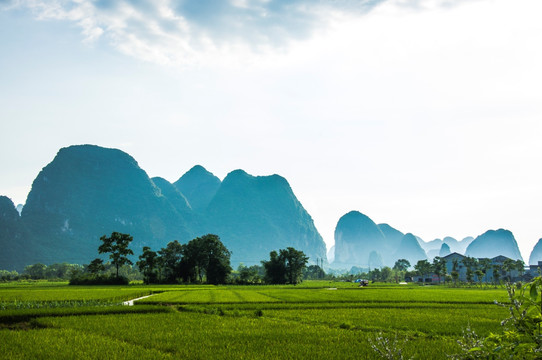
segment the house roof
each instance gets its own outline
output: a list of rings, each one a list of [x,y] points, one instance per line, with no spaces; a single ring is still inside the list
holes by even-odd
[[[445,259],[453,257],[460,257],[462,259],[466,257],[466,256],[463,255],[456,252],[454,252],[452,253],[447,255],[441,258],[444,259]]]
[[[466,256],[458,253],[456,252],[454,252],[450,254],[443,257],[442,258],[442,259],[457,258],[463,259],[467,257]],[[489,259],[493,262],[503,262],[509,258],[503,255],[500,255]],[[478,260],[482,259],[483,258],[478,258]]]

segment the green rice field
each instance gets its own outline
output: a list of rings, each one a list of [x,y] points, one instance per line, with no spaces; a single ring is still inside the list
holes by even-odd
[[[495,300],[505,302],[507,298],[505,289],[454,288],[435,286],[373,284],[363,289],[352,283],[333,283],[325,281],[307,281],[299,286],[151,286],[140,285],[95,287],[42,283],[27,284],[11,283],[0,285],[0,359],[304,359],[379,359],[369,344],[381,333],[391,339],[397,337],[404,356],[419,359],[444,359],[460,350],[456,342],[468,326],[482,336],[502,331],[500,323],[508,314],[507,309],[494,304]],[[121,302],[147,295],[151,296],[135,302],[135,306],[123,306]]]

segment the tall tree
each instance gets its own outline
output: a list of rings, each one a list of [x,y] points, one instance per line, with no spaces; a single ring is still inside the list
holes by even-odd
[[[282,284],[286,283],[295,284],[301,282],[303,273],[309,258],[301,251],[291,247],[286,248],[288,249],[280,249],[278,254],[275,250],[270,252],[270,261],[262,261],[266,274],[265,276],[266,282],[273,284]]]
[[[475,272],[475,274],[479,283],[480,287],[482,287],[482,282],[484,274],[482,270],[480,269],[476,269]]]
[[[202,241],[204,242],[204,246],[206,257],[206,261],[207,265],[205,270],[206,274],[207,282],[213,284],[223,284],[227,282],[227,279],[232,270],[230,263],[231,252],[228,250],[220,240],[219,236],[213,234],[209,234],[202,237]]]
[[[458,259],[453,259],[452,262],[452,270],[450,274],[453,280],[455,286],[457,285],[457,281],[459,277],[459,273],[458,270],[459,264]]]
[[[284,258],[286,263],[287,278],[289,283],[294,285],[302,281],[302,275],[308,261],[309,257],[304,254],[303,251],[297,250],[293,247],[289,247],[285,250],[281,248],[280,253]]]
[[[159,280],[168,283],[175,283],[179,277],[183,276],[181,269],[181,261],[183,254],[184,247],[176,240],[168,243],[165,248],[158,251],[159,257],[157,260],[158,263],[157,266],[159,270],[159,275],[158,273]]]
[[[47,266],[41,263],[37,263],[35,264],[26,266],[24,269],[23,274],[29,275],[32,279],[44,279]]]
[[[439,278],[439,283],[441,283],[441,280],[445,277],[446,273],[446,261],[443,257],[436,256],[433,260],[432,267],[433,265],[433,270],[435,273]]]
[[[96,275],[98,275],[100,272],[105,270],[105,267],[103,263],[103,260],[99,258],[97,258],[93,260],[87,265],[87,269],[91,274]]]
[[[286,265],[283,258],[279,256],[278,252],[274,250],[270,252],[270,259],[267,261],[262,261],[262,264],[265,270],[265,274],[264,278],[266,283],[273,284],[284,284],[287,282],[286,271]]]
[[[136,264],[141,272],[143,273],[145,283],[148,284],[157,282],[157,274],[156,272],[158,264],[158,256],[156,252],[152,251],[150,247],[145,246],[143,249],[143,253],[139,256],[139,260]]]
[[[515,270],[517,266],[516,265],[516,261],[508,258],[506,259],[505,259],[502,265],[502,270],[504,270],[506,274],[507,280],[509,281],[513,280],[511,278],[511,274],[512,270]]]
[[[395,263],[393,267],[393,270],[401,271],[405,271],[411,266],[410,262],[406,259],[398,259]]]
[[[489,271],[492,267],[491,260],[488,258],[483,258],[479,259],[479,264],[483,273],[484,273],[484,278],[487,283],[488,278],[488,275]]]
[[[382,273],[380,269],[381,268],[377,268],[372,270],[369,272],[369,277],[373,282],[377,281],[381,281],[382,279]]]
[[[423,282],[425,285],[425,275],[427,275],[431,273],[432,269],[432,265],[427,261],[429,260],[419,260],[415,266],[414,267],[418,274],[418,275],[422,276]]]
[[[476,258],[467,256],[462,261],[466,268],[466,279],[469,284],[471,284],[472,283],[474,279],[473,278],[474,272],[476,269],[478,265],[478,261]]]
[[[216,284],[220,284],[225,283],[232,269],[230,263],[230,259],[231,253],[220,240],[219,236],[213,234],[209,234],[204,236],[196,238],[192,240],[183,246],[181,266],[185,274],[190,278],[195,274],[201,283],[205,276],[207,283]]]
[[[306,268],[304,275],[305,280],[306,279],[321,279],[325,277],[325,272],[320,266],[316,265],[311,265]]]
[[[493,267],[493,277],[495,288],[500,281],[500,279],[502,268],[502,266],[498,264],[494,264]]]
[[[242,264],[240,264],[237,269],[239,274],[239,282],[242,284],[257,284],[261,283],[262,279],[261,275],[263,276],[264,272],[263,268],[258,265],[254,265],[247,267]]]
[[[133,251],[128,247],[130,243],[134,238],[128,234],[113,232],[109,238],[105,235],[100,238],[103,244],[99,246],[98,251],[100,254],[105,253],[110,253],[109,258],[111,259],[111,263],[116,266],[116,277],[119,278],[119,267],[126,264],[133,265],[132,261],[128,259],[127,255],[134,255]]]
[[[392,278],[392,269],[389,267],[386,266],[381,269],[381,277],[383,282],[391,282]]]

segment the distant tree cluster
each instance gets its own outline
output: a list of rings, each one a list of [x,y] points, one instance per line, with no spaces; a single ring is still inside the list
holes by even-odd
[[[41,263],[26,266],[23,272],[23,275],[27,275],[30,279],[36,280],[38,279],[59,280],[67,280],[75,273],[82,270],[83,266],[76,264],[61,263],[53,264],[48,266]]]
[[[259,264],[248,267],[241,264],[233,275],[230,263],[231,253],[220,240],[219,236],[211,234],[196,238],[183,245],[175,240],[156,252],[146,245],[136,263],[137,269],[132,267],[133,263],[128,256],[135,254],[129,246],[133,239],[132,235],[114,232],[109,236],[104,235],[100,238],[101,244],[98,248],[98,254],[109,254],[109,261],[105,262],[100,258],[93,259],[87,266],[67,264],[55,264],[48,266],[40,263],[27,266],[22,276],[13,271],[0,270],[0,281],[10,281],[22,279],[70,279],[71,285],[116,284],[128,284],[130,280],[141,279],[147,284],[168,283],[195,283],[224,284],[229,282],[240,284],[297,284],[304,279],[321,279],[327,276],[320,266],[312,265],[307,268],[308,257],[302,252],[291,247],[270,252],[270,259]]]
[[[265,270],[263,266],[257,265],[253,265],[249,267],[245,266],[244,264],[240,264],[235,272],[232,272],[231,277],[231,281],[236,284],[245,285],[263,284],[265,276]]]
[[[145,283],[174,283],[178,282],[191,283],[224,284],[228,282],[240,284],[296,284],[302,281],[308,259],[303,252],[292,248],[282,249],[277,252],[272,250],[269,261],[262,261],[262,266],[256,265],[248,267],[241,264],[233,275],[230,263],[230,252],[222,243],[217,235],[210,234],[192,240],[184,245],[176,241],[168,243],[166,247],[156,252],[152,251],[149,247],[144,247],[137,265],[143,274]]]
[[[121,274],[120,270],[124,267],[133,265],[132,261],[128,259],[128,255],[133,255],[133,251],[129,248],[129,244],[133,241],[133,237],[128,234],[114,232],[108,237],[105,235],[100,238],[102,243],[98,248],[98,254],[109,253],[110,263],[105,265],[103,260],[99,258],[94,259],[85,267],[85,271],[74,274],[70,280],[70,285],[95,285],[99,284],[108,285],[117,285],[128,284],[130,280],[127,276]],[[106,273],[106,269],[112,265],[115,270],[114,275],[110,273]]]
[[[70,280],[76,277],[93,274],[89,269],[92,265],[85,265],[62,263],[58,263],[47,265],[40,263],[30,265],[26,266],[22,274],[15,271],[0,270],[0,281],[4,282],[11,281],[43,280],[54,281],[63,281]],[[138,270],[126,264],[119,269],[119,276],[128,278],[130,280],[141,280],[142,278]],[[99,273],[105,277],[115,274],[116,268],[110,262],[104,263],[100,263]]]
[[[0,270],[0,281],[34,280],[68,280],[73,274],[82,270],[83,266],[77,264],[59,263],[52,264],[48,266],[41,263],[37,263],[35,264],[26,266],[23,272],[19,274],[17,271]]]
[[[336,280],[353,281],[356,279],[365,279],[374,282],[387,282],[391,283],[393,282],[398,283],[405,280],[405,277],[409,276],[410,272],[407,270],[410,266],[410,262],[405,259],[398,259],[392,268],[387,266],[375,268],[371,270],[364,268],[353,266],[348,273],[338,274],[334,277]]]
[[[270,252],[270,260],[260,262],[263,265],[253,265],[248,267],[241,263],[236,271],[231,274],[231,283],[246,285],[257,284],[296,284],[300,282],[304,279],[310,280],[327,279],[331,279],[319,265],[314,265],[306,266],[308,259],[303,252],[292,248],[288,248]]]
[[[309,280],[319,280],[326,279],[326,274],[324,270],[321,266],[317,265],[311,265],[305,268],[303,275],[303,278]]]
[[[181,244],[176,240],[167,244],[168,245],[157,252],[151,250],[150,247],[144,247],[142,255],[139,258],[137,265],[144,276],[145,283],[175,283],[179,282],[190,283],[198,283],[223,284],[227,282],[228,277],[232,270],[230,263],[230,252],[223,244],[217,235],[210,234],[193,239],[186,244]]]
[[[12,281],[16,281],[20,279],[20,275],[17,271],[13,270],[13,271],[4,270],[0,270],[0,281],[3,282]]]
[[[286,248],[288,249],[280,249],[278,253],[275,251],[270,252],[270,260],[261,262],[265,270],[265,282],[271,284],[297,284],[302,281],[303,273],[309,258],[302,252],[291,247]]]

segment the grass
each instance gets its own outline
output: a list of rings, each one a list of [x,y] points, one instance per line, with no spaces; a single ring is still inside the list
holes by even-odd
[[[149,286],[74,287],[63,284],[15,284],[0,287],[0,303],[66,304],[72,302],[73,306],[42,306],[26,308],[0,308],[0,342],[3,346],[0,359],[49,358],[126,358],[159,359],[179,358],[194,359],[293,359],[316,358],[341,359],[374,359],[377,355],[370,349],[369,341],[382,331],[386,336],[409,340],[404,344],[404,354],[421,359],[445,359],[446,355],[459,351],[456,341],[468,325],[482,335],[500,331],[500,321],[508,315],[506,309],[493,304],[494,300],[507,301],[505,289],[450,288],[438,286],[412,286],[372,285],[360,289],[353,283],[313,282],[295,286]],[[134,307],[114,306],[116,302],[151,294],[155,295],[137,302]]]

